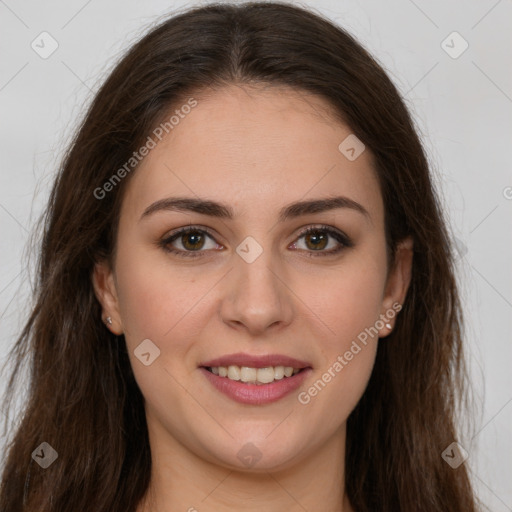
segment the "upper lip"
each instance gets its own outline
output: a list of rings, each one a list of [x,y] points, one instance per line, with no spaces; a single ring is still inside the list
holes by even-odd
[[[299,369],[308,368],[312,366],[308,363],[289,356],[278,354],[254,355],[242,353],[234,353],[204,362],[199,365],[201,367],[226,367],[232,365],[256,368],[274,367],[278,366],[291,367]]]

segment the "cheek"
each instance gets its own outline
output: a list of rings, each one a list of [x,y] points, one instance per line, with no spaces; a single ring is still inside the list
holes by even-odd
[[[317,274],[314,278],[307,275],[300,276],[301,288],[300,296],[309,298],[305,301],[318,318],[326,327],[325,331],[328,335],[323,347],[326,352],[332,355],[333,351],[344,350],[348,344],[367,328],[374,326],[380,316],[386,275],[386,265],[370,255],[359,253],[354,254],[335,270],[328,273]]]
[[[352,272],[344,274],[340,279],[338,288],[332,292],[333,298],[330,310],[336,326],[334,330],[339,331],[341,338],[345,340],[354,338],[366,328],[374,325],[380,314],[384,284],[383,277],[379,271],[372,272],[371,268],[356,269]]]
[[[184,364],[189,360],[187,356],[202,327],[201,322],[205,315],[204,309],[201,305],[201,299],[212,285],[209,278],[195,279],[161,261],[143,249],[138,252],[134,250],[118,256],[116,263],[116,270],[119,304],[126,344],[135,378],[147,402],[153,410],[166,411],[171,400],[175,405],[176,411],[180,411],[180,395],[184,392],[179,383],[186,382],[191,369]],[[159,349],[158,356],[146,367],[135,354],[142,352],[137,350],[143,341],[149,339]]]
[[[383,291],[385,283],[386,265],[371,256],[360,255],[349,260],[333,274],[315,282],[322,287],[323,293],[316,293],[312,309],[319,312],[320,321],[329,328],[328,335],[322,336],[319,348],[322,355],[322,364],[317,370],[314,379],[299,398],[299,402],[309,408],[309,412],[314,416],[324,417],[327,422],[333,429],[348,417],[364,392],[373,368],[378,342],[378,337],[376,323],[380,318]],[[329,413],[324,415],[329,408]]]
[[[175,268],[153,250],[139,249],[118,256],[116,264],[120,309],[125,333],[132,343],[149,338],[164,344],[174,336],[173,347],[179,348],[180,337],[176,339],[175,333],[187,327],[186,332],[191,335],[190,327],[200,329],[201,298],[206,295],[213,282],[213,278],[205,277],[197,278],[199,273]]]

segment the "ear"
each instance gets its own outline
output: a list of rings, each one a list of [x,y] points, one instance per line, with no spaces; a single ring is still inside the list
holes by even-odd
[[[121,335],[123,332],[121,318],[119,312],[119,305],[114,272],[107,260],[103,260],[95,264],[92,276],[92,280],[95,294],[102,307],[102,316],[107,328],[117,335]],[[105,319],[111,317],[112,323],[108,324]]]
[[[384,294],[380,318],[382,319],[385,325],[379,332],[379,337],[384,337],[390,334],[394,326],[397,315],[405,299],[410,282],[412,273],[413,251],[413,241],[411,237],[407,237],[398,243],[393,264],[389,272]]]

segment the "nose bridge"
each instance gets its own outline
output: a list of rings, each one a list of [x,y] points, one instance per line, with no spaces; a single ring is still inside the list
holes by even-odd
[[[292,307],[290,296],[282,282],[284,269],[279,263],[279,258],[275,257],[270,247],[265,247],[252,236],[248,236],[237,246],[233,271],[229,273],[228,282],[229,291],[224,298],[222,310],[223,320],[230,323],[244,324],[246,328],[252,331],[260,331],[277,322],[287,324],[291,321]]]

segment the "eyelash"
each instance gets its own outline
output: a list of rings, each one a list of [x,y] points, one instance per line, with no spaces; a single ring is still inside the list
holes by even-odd
[[[316,251],[311,250],[306,252],[308,257],[322,257],[331,256],[339,253],[344,249],[352,247],[353,243],[345,234],[328,226],[322,225],[311,226],[299,233],[297,240],[311,233],[324,232],[341,244],[338,248],[327,251],[320,250]],[[196,226],[190,226],[185,228],[181,228],[159,242],[159,246],[167,252],[174,254],[179,257],[190,258],[201,257],[205,250],[189,251],[185,251],[173,248],[170,244],[184,234],[193,233],[200,233],[207,234],[213,240],[215,240],[212,232],[207,228]]]

